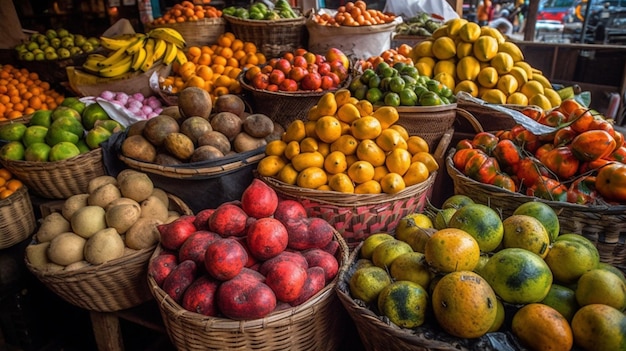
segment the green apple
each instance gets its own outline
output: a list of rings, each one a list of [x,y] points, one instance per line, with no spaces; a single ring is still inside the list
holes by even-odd
[[[22,54],[21,59],[27,61],[33,61],[35,59],[35,55],[31,52],[29,51],[27,51]]]
[[[53,29],[48,29],[45,34],[48,39],[58,38],[57,37],[57,32]]]
[[[50,61],[57,60],[59,57],[56,52],[47,52],[43,55],[45,55],[45,59]]]
[[[74,43],[75,45],[80,47],[81,46],[87,42],[87,38],[84,36],[80,34],[78,34],[74,36]]]
[[[50,46],[51,46],[56,49],[60,48],[61,46],[61,39],[57,38],[54,38],[50,40]]]
[[[63,28],[59,28],[57,31],[57,36],[60,38],[68,37],[70,33],[69,32],[68,30]]]

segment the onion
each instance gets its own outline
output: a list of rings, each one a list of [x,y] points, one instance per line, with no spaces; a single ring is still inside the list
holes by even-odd
[[[141,93],[137,92],[137,93],[132,94],[132,98],[136,100],[141,102],[142,101],[145,99],[144,95]]]
[[[108,90],[106,90],[101,92],[100,97],[106,100],[110,101],[114,99],[115,95],[116,94]]]

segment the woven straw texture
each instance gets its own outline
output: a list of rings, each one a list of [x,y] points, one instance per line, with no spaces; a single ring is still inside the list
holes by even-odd
[[[473,349],[469,344],[476,340],[461,339],[453,337],[435,328],[430,328],[426,325],[413,329],[400,328],[385,318],[376,314],[361,301],[351,298],[349,290],[349,280],[355,270],[354,264],[358,259],[361,242],[349,256],[347,268],[341,272],[336,289],[338,297],[340,301],[353,321],[365,349],[369,351],[377,351],[381,350],[390,351],[468,351]],[[484,351],[491,350],[491,348],[476,348]]]
[[[32,203],[28,194],[27,186],[23,186],[10,196],[0,201],[0,249],[8,248],[26,239],[33,233],[36,228],[36,221],[33,208]]]
[[[64,199],[76,194],[86,193],[89,181],[94,178],[105,174],[105,169],[102,160],[102,149],[98,148],[86,153],[65,160],[53,162],[42,162],[16,161],[4,159],[0,159],[1,164],[6,168],[17,178],[27,185],[30,191],[39,196],[44,198],[55,199]]]
[[[127,309],[133,307],[150,300],[152,296],[146,283],[147,265],[155,247],[147,249],[137,250],[120,258],[98,265],[90,265],[74,270],[47,271],[39,269],[26,260],[27,268],[48,288],[66,301],[76,306],[90,311],[111,312]],[[170,209],[186,215],[192,215],[191,211],[179,198],[168,194],[170,201]]]
[[[461,98],[457,103],[458,108],[463,109],[472,114],[485,129],[489,131],[504,130],[510,129],[517,124],[515,120],[504,112],[493,109],[487,106],[475,103]],[[532,105],[527,106],[525,105],[505,104],[500,107],[505,107],[511,110],[520,111],[526,108],[536,109],[539,111],[543,111],[540,107]]]
[[[0,122],[0,126],[5,124],[16,123],[21,123],[28,124],[30,121],[32,117],[32,114],[27,114],[29,115],[24,115],[13,119],[9,119],[1,120]]]
[[[169,337],[178,350],[242,350],[265,351],[296,350],[336,350],[341,342],[341,319],[336,317],[341,307],[336,297],[335,288],[339,274],[332,282],[306,302],[296,307],[275,312],[261,319],[239,321],[223,318],[205,316],[184,309],[179,305],[157,285],[152,276],[147,276],[150,290],[158,304]],[[339,234],[335,231],[335,239],[340,245],[338,252],[339,256],[340,272],[344,269],[348,256],[348,247]],[[159,254],[160,247],[155,250],[153,257]]]
[[[186,42],[187,46],[209,46],[216,43],[219,36],[225,33],[227,21],[223,18],[205,18],[197,21],[189,21],[180,23],[168,24],[164,24],[156,26],[147,26],[146,30],[149,30],[153,28],[164,27],[175,29],[182,35]]]
[[[457,104],[446,104],[448,105],[432,106],[398,107],[396,108],[399,114],[399,119],[397,124],[404,126],[411,135],[418,135],[428,142],[431,149],[434,149],[445,132],[453,126],[457,113]]]
[[[580,234],[592,241],[599,251],[601,261],[611,264],[626,272],[626,205],[599,204],[591,206],[580,205],[564,202],[550,201],[524,195],[520,193],[513,193],[492,185],[484,184],[467,177],[454,167],[451,156],[455,149],[451,149],[450,153],[446,160],[446,166],[449,174],[453,181],[455,194],[469,195],[476,202],[486,204],[495,209],[501,210],[503,216],[510,216],[519,205],[532,201],[540,201],[548,204],[556,211],[559,216],[561,231]]]
[[[244,41],[253,42],[257,47],[259,52],[263,53],[268,59],[279,56],[282,52],[289,51],[293,51],[298,48],[306,47],[305,38],[306,34],[305,17],[301,17],[293,19],[267,20],[258,20],[242,19],[228,15],[223,15],[229,24],[236,37]]]

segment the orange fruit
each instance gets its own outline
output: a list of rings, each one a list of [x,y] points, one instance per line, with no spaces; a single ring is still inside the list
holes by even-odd
[[[380,181],[380,185],[383,192],[389,194],[395,194],[405,189],[406,187],[404,180],[400,174],[390,172],[384,176]]]
[[[345,154],[339,151],[333,151],[326,156],[324,160],[324,170],[331,174],[335,174],[342,173],[346,171],[348,167]],[[345,175],[350,177],[347,174]]]
[[[357,194],[379,194],[383,191],[379,182],[375,180],[370,180],[356,185],[354,193]]]
[[[348,169],[348,174],[351,179],[357,184],[364,183],[373,179],[374,175],[374,167],[370,162],[364,161],[359,160],[351,164]]]
[[[456,271],[472,271],[478,263],[480,256],[480,250],[477,241],[468,233],[462,230],[450,228],[439,230],[430,236],[425,245],[424,251],[426,262],[435,270],[439,272],[446,273]]]
[[[502,244],[504,248],[509,248],[513,247],[522,248],[532,252],[543,258],[548,254],[550,242],[550,238],[548,233],[545,228],[539,220],[533,217],[525,215],[512,215],[502,221],[503,227],[503,235]]]
[[[385,165],[386,161],[386,154],[373,140],[367,139],[361,141],[358,145],[356,151],[356,155],[359,160],[366,161],[370,163],[375,167]]]
[[[327,184],[328,178],[326,173],[323,169],[319,167],[312,166],[302,170],[298,175],[297,180],[297,185],[304,188],[314,189],[318,188],[323,185]]]
[[[540,303],[533,303],[523,306],[513,315],[511,328],[514,335],[520,340],[522,344],[534,350],[570,351],[573,345],[573,335],[572,330],[568,322],[558,311],[551,307]]]
[[[354,185],[352,181],[349,176],[345,173],[338,173],[331,175],[328,179],[328,185],[332,190],[344,193],[354,193]]]
[[[626,333],[624,333],[624,325],[626,325],[626,316],[619,310],[613,307],[602,304],[591,304],[580,308],[574,316],[571,322],[572,331],[575,344],[589,351],[603,351],[624,350],[626,343]]]

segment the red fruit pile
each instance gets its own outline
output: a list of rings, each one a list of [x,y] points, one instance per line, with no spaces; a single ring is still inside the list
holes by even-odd
[[[280,57],[270,59],[265,65],[253,67],[247,70],[245,76],[246,82],[257,89],[272,91],[284,91],[288,92],[303,91],[322,91],[336,89],[348,78],[349,60],[343,52],[335,48],[330,48],[325,55],[315,54],[304,49],[298,49],[293,52],[286,52]]]
[[[260,180],[255,179],[243,193],[240,201],[225,203],[213,209],[204,209],[194,216],[183,216],[172,222],[158,226],[161,237],[162,252],[151,260],[148,273],[165,292],[184,308],[190,311],[209,316],[217,316],[240,320],[261,318],[274,311],[299,305],[307,301],[334,279],[339,269],[339,263],[335,256],[339,249],[339,244],[334,238],[334,228],[323,219],[308,217],[305,208],[297,201],[279,199],[273,189]]]

